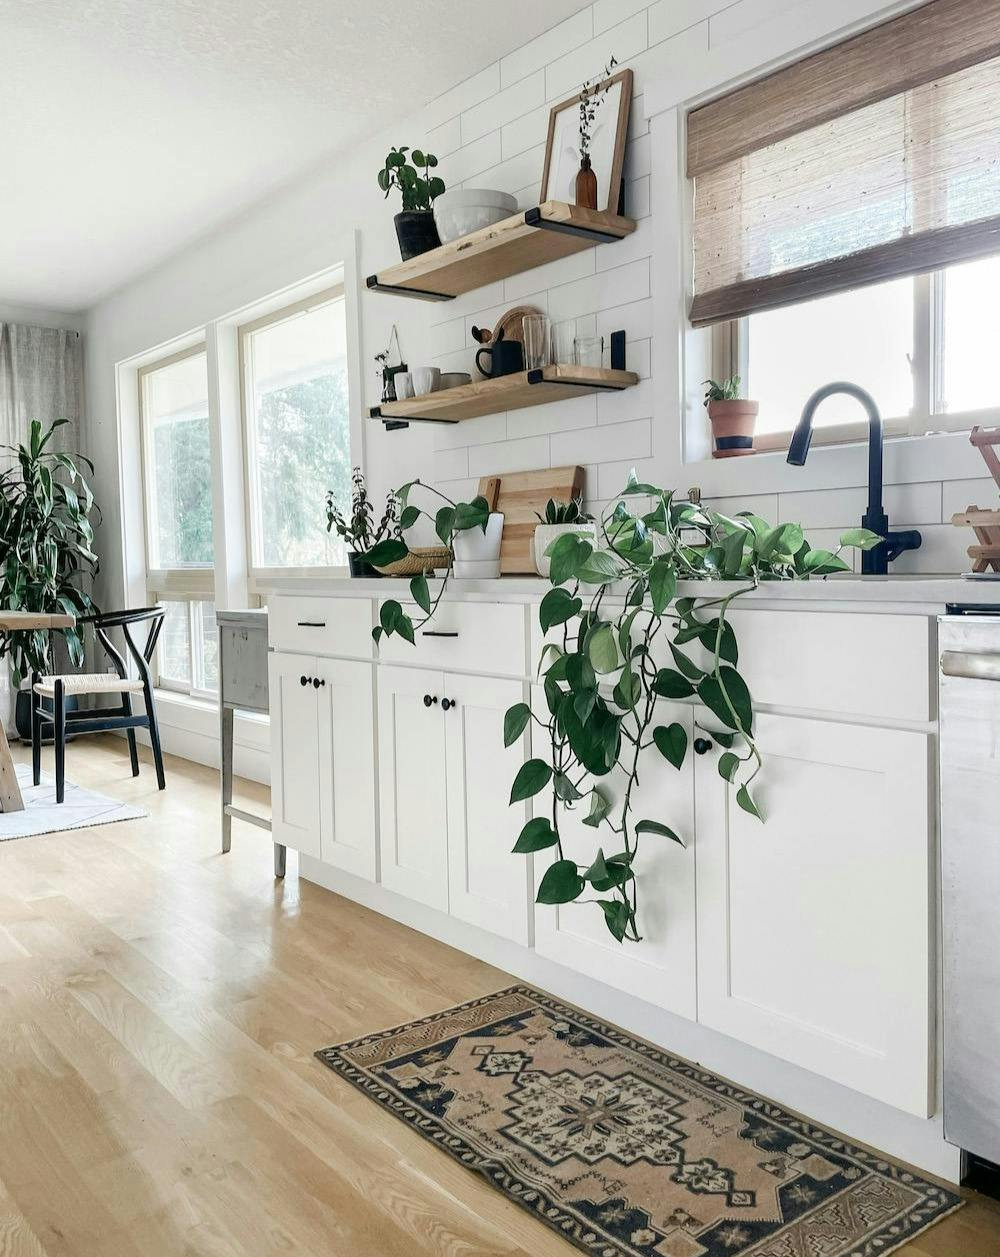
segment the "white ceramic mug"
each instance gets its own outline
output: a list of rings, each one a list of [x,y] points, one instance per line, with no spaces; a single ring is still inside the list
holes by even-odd
[[[397,400],[404,400],[413,397],[413,383],[410,371],[403,371],[394,373],[393,382]]]
[[[419,397],[435,391],[439,388],[441,372],[438,367],[422,367],[411,370],[413,391],[415,396]]]

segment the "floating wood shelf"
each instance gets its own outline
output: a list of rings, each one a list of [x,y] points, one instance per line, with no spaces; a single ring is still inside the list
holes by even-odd
[[[404,400],[385,403],[370,410],[370,417],[381,420],[389,428],[402,427],[411,422],[454,423],[502,411],[518,409],[600,391],[619,391],[638,383],[639,375],[626,370],[565,365],[553,365],[546,367],[481,381]]]
[[[368,289],[430,300],[449,300],[480,287],[602,243],[618,241],[635,231],[636,221],[607,211],[592,211],[562,202],[548,201],[366,278]]]

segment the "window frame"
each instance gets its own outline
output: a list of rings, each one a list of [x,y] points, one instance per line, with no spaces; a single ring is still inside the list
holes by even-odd
[[[908,416],[883,416],[884,437],[918,437],[969,431],[975,426],[1000,426],[1000,406],[957,412],[944,412],[944,390],[945,272],[940,270],[911,276],[914,287],[913,316],[913,356],[911,362],[914,390],[914,405]],[[748,316],[715,324],[711,330],[711,360],[713,377],[721,380],[737,374],[744,382],[751,379]],[[867,441],[868,420],[860,419],[853,423],[814,427],[812,441],[814,445],[852,444]],[[754,452],[780,452],[788,449],[793,428],[755,435]]]
[[[158,644],[157,648],[154,674],[155,688],[186,695],[199,700],[214,702],[219,701],[219,689],[209,689],[202,683],[205,679],[203,637],[195,632],[199,614],[195,607],[206,600],[214,603],[214,592],[207,597],[176,594],[162,599],[163,601],[184,603],[187,611],[187,647],[191,678],[189,682],[163,676],[160,670],[162,644]],[[158,591],[158,602],[162,597],[162,591]]]
[[[347,564],[306,567],[266,567],[256,563],[256,522],[260,517],[251,422],[252,416],[252,384],[247,367],[252,365],[252,353],[249,349],[250,337],[258,331],[341,300],[345,308],[345,342],[350,412],[351,364],[350,303],[345,271],[339,281],[289,304],[284,305],[236,326],[244,499],[244,525],[248,587],[255,600],[260,603],[278,584],[328,578],[344,577],[349,571]],[[352,467],[361,464],[360,451],[355,455],[353,423],[348,422],[349,462]]]

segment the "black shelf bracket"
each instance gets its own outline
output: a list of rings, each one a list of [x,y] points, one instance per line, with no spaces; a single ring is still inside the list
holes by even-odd
[[[554,231],[591,240],[597,243],[606,243],[619,241],[623,238],[617,234],[566,222],[559,222],[543,218],[539,206],[524,211],[524,224],[535,228]]]
[[[440,293],[399,285],[384,284],[379,281],[378,274],[367,276],[366,283],[368,290],[406,296],[429,301],[449,301],[455,299],[453,295]]]
[[[374,406],[369,409],[369,419],[381,420],[386,431],[408,428],[411,422],[439,424],[449,426],[458,421],[454,420],[428,418],[421,416],[397,416],[387,417],[383,416],[381,406]]]

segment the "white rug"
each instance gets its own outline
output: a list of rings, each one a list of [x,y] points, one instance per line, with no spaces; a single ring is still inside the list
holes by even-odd
[[[17,777],[25,804],[23,812],[0,813],[0,842],[25,837],[95,826],[148,816],[146,809],[122,803],[107,796],[88,790],[66,781],[64,803],[55,802],[55,782],[43,774],[40,786],[32,786],[30,765],[17,764]]]

